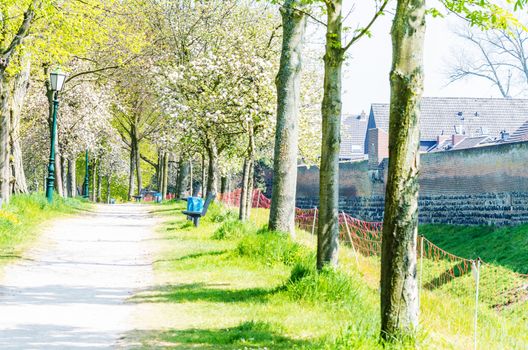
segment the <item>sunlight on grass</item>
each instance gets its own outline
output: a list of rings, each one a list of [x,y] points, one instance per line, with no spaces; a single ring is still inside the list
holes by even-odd
[[[159,236],[163,243],[155,268],[162,281],[159,288],[139,293],[131,298],[131,302],[149,304],[162,304],[167,313],[174,313],[174,320],[166,322],[168,329],[141,332],[135,335],[141,339],[139,348],[264,349],[366,349],[387,348],[403,349],[411,347],[403,343],[386,345],[379,344],[379,257],[358,256],[359,270],[352,249],[343,246],[340,252],[340,268],[336,271],[315,272],[314,237],[299,230],[295,243],[287,235],[269,232],[261,227],[267,223],[268,210],[254,209],[249,223],[243,224],[236,221],[236,214],[219,205],[213,205],[198,229],[190,225],[180,213],[184,205],[177,203],[162,207],[172,209],[157,213],[167,218],[159,230]],[[421,349],[450,349],[471,348],[473,340],[474,285],[471,275],[465,275],[434,289],[421,288],[421,330],[416,341]],[[526,302],[500,313],[490,307],[495,300],[492,294],[483,291],[479,318],[479,344],[485,344],[490,348],[524,348],[528,342],[527,333]],[[503,268],[497,267],[483,273],[483,285],[491,284],[497,278],[508,279]],[[446,267],[427,268],[424,281],[435,276]]]
[[[30,195],[16,195],[12,197],[9,205],[0,210],[0,259],[0,263],[19,256],[26,244],[33,240],[39,231],[39,225],[43,225],[48,220],[66,214],[78,212],[89,207],[89,204],[79,199],[63,198],[56,196],[52,204],[48,203],[43,193],[35,193]]]

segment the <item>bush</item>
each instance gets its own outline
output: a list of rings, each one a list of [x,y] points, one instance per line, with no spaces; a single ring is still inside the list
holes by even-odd
[[[229,219],[223,223],[214,233],[212,237],[214,239],[222,240],[238,238],[251,234],[255,234],[255,228],[251,224],[245,223],[235,219]]]
[[[236,250],[238,255],[243,256],[260,259],[269,265],[280,263],[290,266],[294,266],[297,262],[302,261],[310,254],[308,249],[293,241],[287,234],[276,232],[272,232],[265,230],[259,230],[257,234],[244,237],[239,243]]]
[[[326,268],[319,272],[314,269],[308,269],[300,270],[293,268],[292,275],[285,288],[292,299],[297,300],[302,300],[312,302],[328,302],[342,304],[344,303],[349,304],[360,300],[364,300],[364,291],[360,279],[356,280],[350,276],[338,270],[334,270],[330,268]]]

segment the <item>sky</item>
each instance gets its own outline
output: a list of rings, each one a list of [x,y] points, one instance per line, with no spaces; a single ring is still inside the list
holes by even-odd
[[[364,37],[358,43],[351,47],[344,71],[343,80],[343,114],[356,114],[362,111],[369,112],[371,103],[388,103],[390,96],[389,75],[392,53],[390,31],[392,15],[388,14],[377,21],[374,25],[371,38]],[[477,79],[466,80],[448,84],[448,77],[447,72],[454,53],[462,48],[464,44],[453,32],[453,28],[461,25],[461,20],[452,15],[444,18],[427,17],[427,28],[425,41],[424,70],[424,96],[433,97],[500,97],[498,91],[487,82]],[[366,6],[367,1],[355,1],[355,3],[363,3],[363,5],[358,5],[352,15],[348,17],[347,22],[350,27],[356,27],[360,16],[373,13],[372,7]],[[364,16],[360,23],[368,22],[369,18]],[[318,31],[324,31],[323,27]]]

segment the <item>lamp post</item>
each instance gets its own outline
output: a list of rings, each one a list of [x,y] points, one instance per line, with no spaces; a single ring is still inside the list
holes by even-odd
[[[52,118],[51,137],[50,154],[48,170],[48,174],[46,192],[46,196],[49,203],[53,202],[53,197],[55,174],[55,142],[57,135],[57,112],[59,104],[58,95],[61,90],[62,90],[64,82],[66,78],[65,74],[58,69],[50,74],[50,88],[53,93],[53,107]]]
[[[89,198],[89,155],[88,150],[86,150],[85,157],[85,171],[84,190],[84,198]]]

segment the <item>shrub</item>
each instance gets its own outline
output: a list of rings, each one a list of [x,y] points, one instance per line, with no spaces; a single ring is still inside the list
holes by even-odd
[[[213,239],[224,240],[228,239],[239,238],[249,234],[255,233],[255,228],[251,224],[245,223],[235,219],[229,219],[222,224],[214,233],[212,237]]]
[[[269,265],[280,263],[290,266],[294,266],[298,262],[303,260],[310,254],[307,248],[295,242],[286,234],[277,232],[273,232],[265,230],[259,230],[257,234],[245,236],[239,243],[236,250],[238,255],[243,256],[260,259]]]

